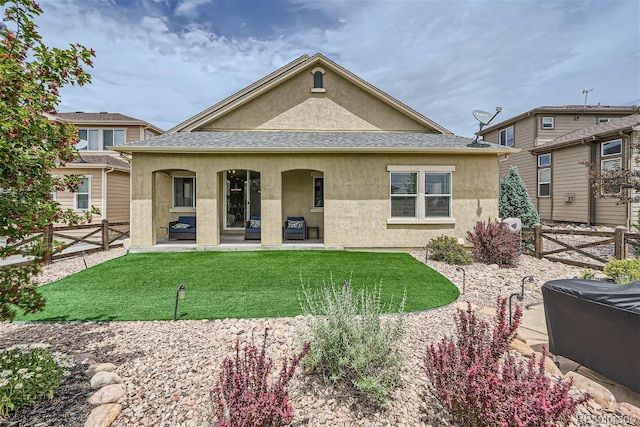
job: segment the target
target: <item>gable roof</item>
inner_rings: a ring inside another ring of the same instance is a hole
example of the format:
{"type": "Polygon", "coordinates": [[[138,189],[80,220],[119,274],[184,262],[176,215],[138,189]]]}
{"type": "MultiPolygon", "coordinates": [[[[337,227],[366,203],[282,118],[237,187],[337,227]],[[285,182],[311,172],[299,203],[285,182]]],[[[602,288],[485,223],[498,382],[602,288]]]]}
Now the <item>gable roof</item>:
{"type": "Polygon", "coordinates": [[[610,136],[618,136],[623,132],[627,132],[635,130],[640,130],[640,114],[632,114],[612,121],[577,130],[556,138],[530,151],[533,153],[544,152],[561,147],[577,144],[610,136]]]}
{"type": "Polygon", "coordinates": [[[521,120],[536,114],[572,114],[578,116],[584,113],[618,114],[632,114],[640,111],[640,107],[636,106],[619,106],[583,105],[566,105],[564,106],[542,106],[538,107],[485,128],[480,131],[478,135],[483,135],[496,129],[511,125],[521,120]]]}
{"type": "Polygon", "coordinates": [[[285,131],[248,131],[206,131],[166,133],[160,136],[131,144],[127,144],[111,148],[116,151],[128,153],[137,152],[209,153],[215,152],[234,153],[280,153],[313,152],[317,153],[360,152],[398,153],[409,152],[451,153],[464,151],[464,154],[509,154],[521,151],[494,144],[486,144],[482,148],[468,147],[474,139],[448,134],[441,134],[421,132],[345,132],[285,131]]]}
{"type": "Polygon", "coordinates": [[[193,131],[204,124],[224,115],[247,103],[306,68],[314,65],[323,67],[331,70],[366,92],[425,126],[441,134],[451,134],[451,132],[357,76],[318,52],[313,56],[303,55],[254,83],[186,120],[169,130],[168,133],[193,131]]]}
{"type": "Polygon", "coordinates": [[[109,126],[126,125],[142,126],[147,127],[159,134],[163,133],[163,130],[145,121],[128,116],[120,113],[98,112],[99,113],[93,112],[88,113],[82,112],[61,112],[50,115],[53,119],[75,124],[78,125],[105,125],[109,126]]]}

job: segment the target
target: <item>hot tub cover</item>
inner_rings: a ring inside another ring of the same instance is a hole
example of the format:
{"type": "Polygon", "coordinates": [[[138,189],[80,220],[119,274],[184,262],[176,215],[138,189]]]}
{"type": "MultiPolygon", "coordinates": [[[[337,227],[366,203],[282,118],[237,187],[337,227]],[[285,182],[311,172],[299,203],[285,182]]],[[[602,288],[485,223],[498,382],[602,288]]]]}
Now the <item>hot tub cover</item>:
{"type": "Polygon", "coordinates": [[[547,289],[614,307],[628,311],[640,314],[640,282],[635,282],[624,285],[620,285],[612,283],[589,280],[563,279],[548,281],[542,286],[542,290],[547,289]]]}

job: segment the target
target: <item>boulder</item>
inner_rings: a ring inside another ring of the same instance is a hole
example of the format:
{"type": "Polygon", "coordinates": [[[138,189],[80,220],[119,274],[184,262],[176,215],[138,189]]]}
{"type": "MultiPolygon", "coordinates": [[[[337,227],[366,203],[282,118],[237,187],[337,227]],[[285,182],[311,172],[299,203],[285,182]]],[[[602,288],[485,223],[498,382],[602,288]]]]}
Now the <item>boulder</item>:
{"type": "Polygon", "coordinates": [[[102,387],[89,398],[88,401],[91,405],[101,405],[109,403],[115,403],[125,396],[126,392],[126,384],[112,384],[102,387]]]}
{"type": "Polygon", "coordinates": [[[90,382],[93,389],[99,389],[107,385],[113,384],[117,384],[122,383],[121,378],[116,374],[112,372],[98,372],[91,378],[90,382]]]}
{"type": "Polygon", "coordinates": [[[636,425],[640,427],[640,408],[627,402],[621,402],[617,403],[609,404],[609,409],[614,410],[634,420],[636,425]]]}
{"type": "Polygon", "coordinates": [[[93,409],[90,414],[83,427],[108,427],[112,424],[122,411],[122,405],[116,403],[107,404],[98,406],[93,409]]]}
{"type": "Polygon", "coordinates": [[[528,358],[532,356],[535,352],[533,348],[527,344],[522,340],[521,340],[517,338],[510,343],[509,348],[516,351],[522,355],[523,356],[528,358]]]}
{"type": "Polygon", "coordinates": [[[117,366],[111,363],[97,363],[90,365],[88,369],[84,372],[89,378],[93,377],[96,373],[101,372],[112,372],[116,370],[117,366]]]}
{"type": "Polygon", "coordinates": [[[567,378],[573,378],[573,386],[586,392],[590,395],[595,402],[603,406],[606,406],[612,402],[616,402],[614,395],[608,389],[592,380],[575,372],[571,371],[566,374],[567,378]]]}
{"type": "MultiPolygon", "coordinates": [[[[553,376],[562,377],[563,373],[561,371],[550,357],[546,355],[544,362],[545,373],[553,376]]],[[[532,355],[536,360],[537,363],[543,355],[541,352],[535,352],[532,355]]]]}

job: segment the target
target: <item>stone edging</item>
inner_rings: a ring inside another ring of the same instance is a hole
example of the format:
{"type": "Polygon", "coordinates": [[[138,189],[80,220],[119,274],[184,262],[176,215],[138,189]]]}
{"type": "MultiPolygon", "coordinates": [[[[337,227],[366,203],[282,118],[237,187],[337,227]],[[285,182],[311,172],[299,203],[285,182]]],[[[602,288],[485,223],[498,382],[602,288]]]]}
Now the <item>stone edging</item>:
{"type": "Polygon", "coordinates": [[[94,407],[84,425],[86,427],[109,427],[116,419],[122,411],[122,402],[126,394],[126,386],[118,375],[114,372],[118,367],[111,363],[99,363],[96,357],[89,353],[83,353],[74,357],[76,364],[89,366],[85,373],[90,379],[92,389],[97,390],[87,401],[94,407]]]}

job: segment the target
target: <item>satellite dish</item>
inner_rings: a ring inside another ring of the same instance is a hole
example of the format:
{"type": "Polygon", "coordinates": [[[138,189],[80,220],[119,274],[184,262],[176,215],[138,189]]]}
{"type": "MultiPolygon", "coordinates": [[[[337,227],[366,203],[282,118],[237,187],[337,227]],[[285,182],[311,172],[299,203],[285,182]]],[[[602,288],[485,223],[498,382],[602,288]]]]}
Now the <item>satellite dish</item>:
{"type": "Polygon", "coordinates": [[[477,120],[484,125],[488,124],[489,122],[492,118],[492,114],[488,112],[481,110],[473,110],[472,114],[476,119],[477,120]]]}
{"type": "Polygon", "coordinates": [[[88,146],[88,141],[83,139],[80,139],[75,145],[75,149],[77,150],[81,150],[87,148],[88,146]]]}

